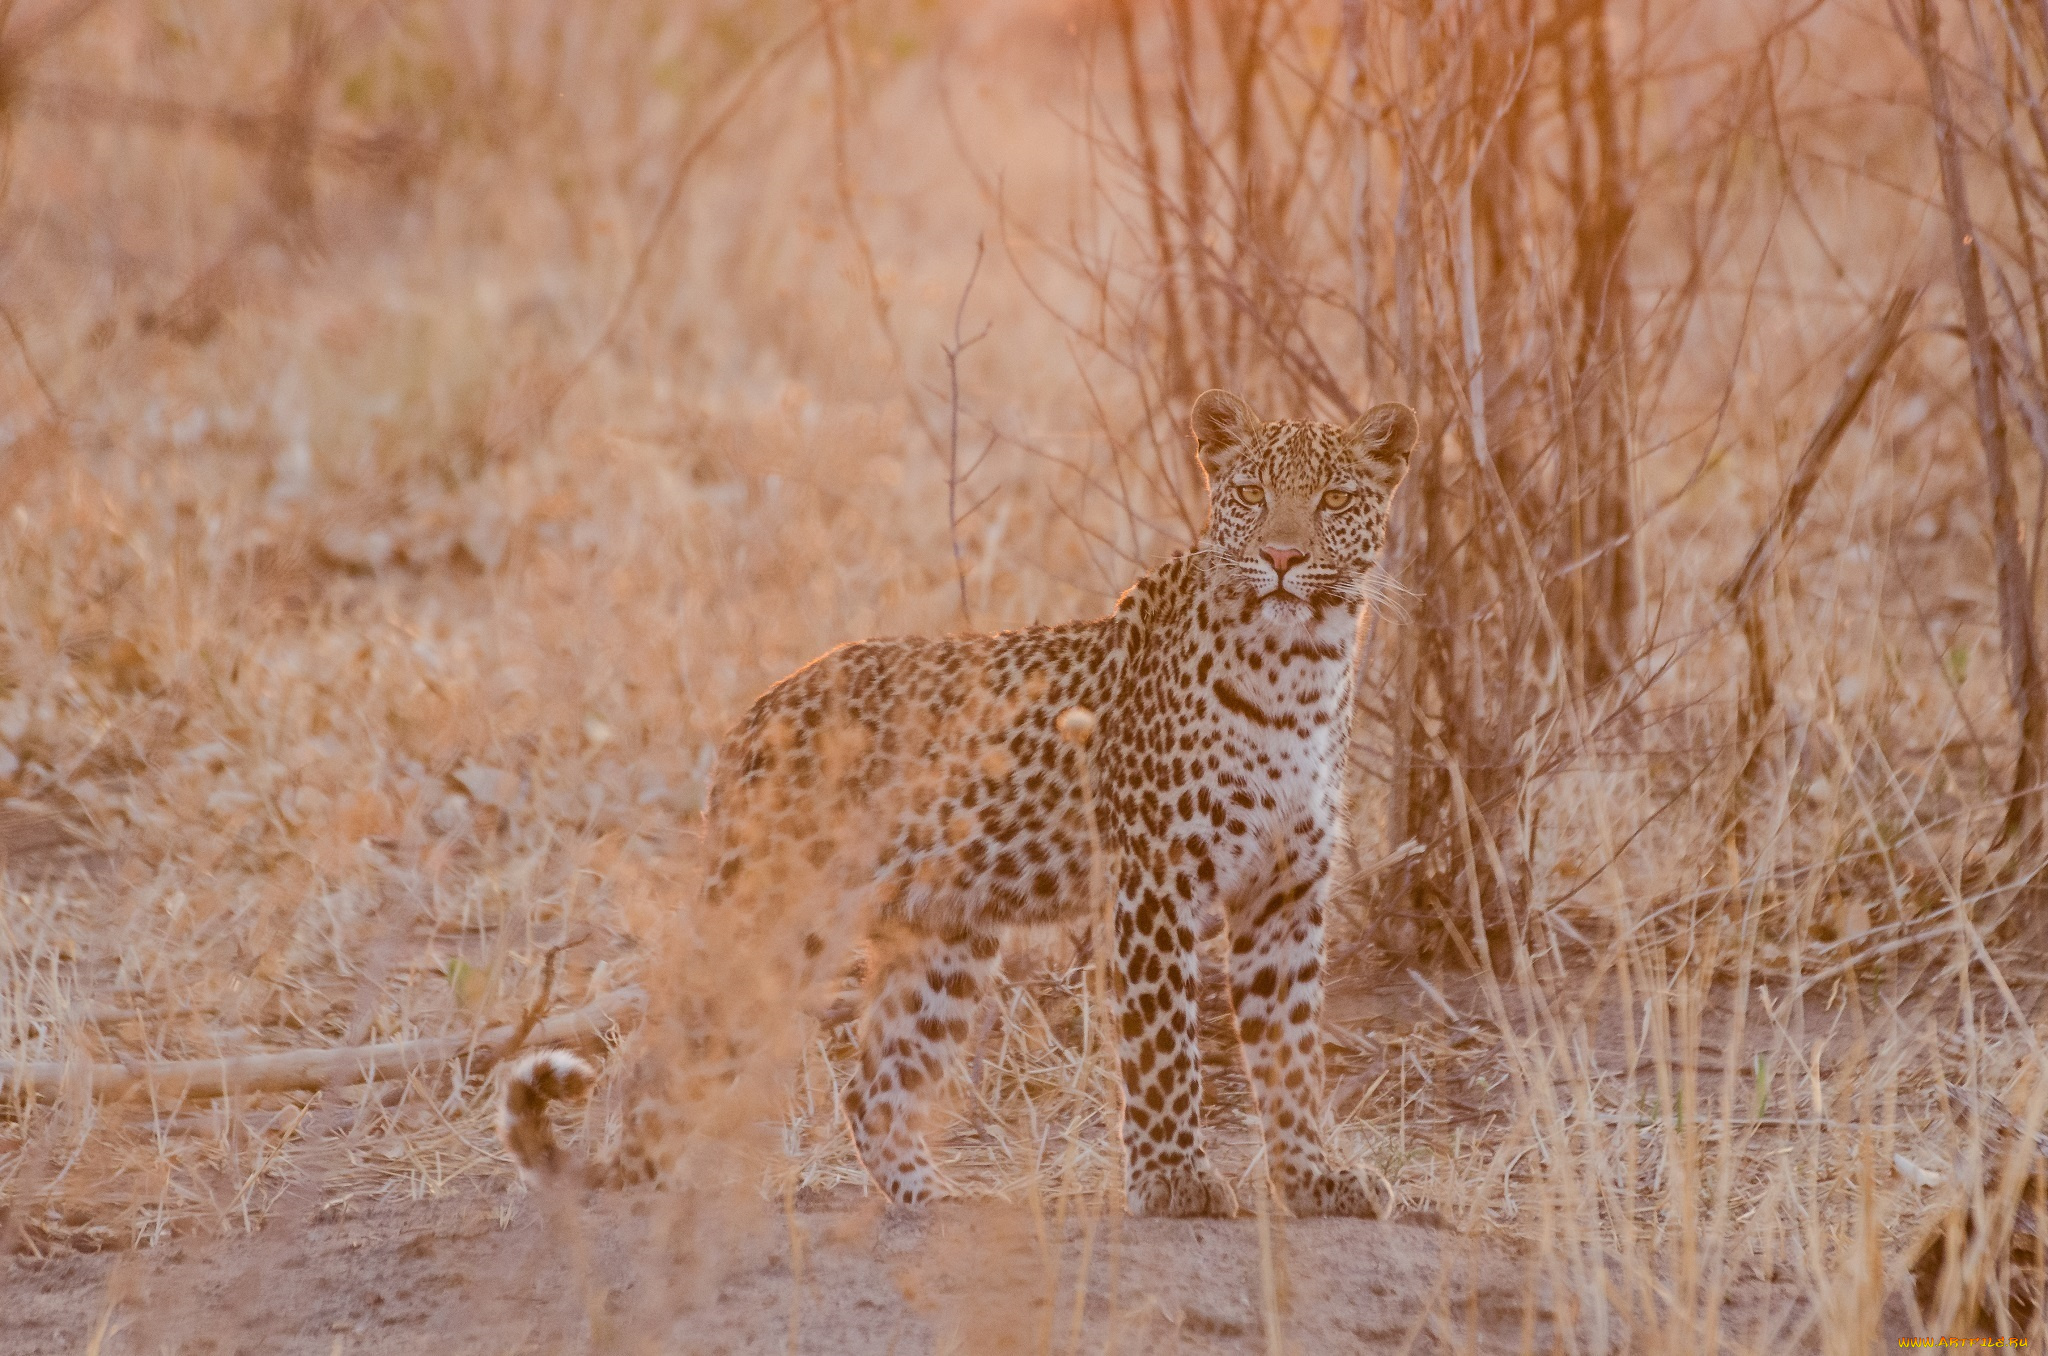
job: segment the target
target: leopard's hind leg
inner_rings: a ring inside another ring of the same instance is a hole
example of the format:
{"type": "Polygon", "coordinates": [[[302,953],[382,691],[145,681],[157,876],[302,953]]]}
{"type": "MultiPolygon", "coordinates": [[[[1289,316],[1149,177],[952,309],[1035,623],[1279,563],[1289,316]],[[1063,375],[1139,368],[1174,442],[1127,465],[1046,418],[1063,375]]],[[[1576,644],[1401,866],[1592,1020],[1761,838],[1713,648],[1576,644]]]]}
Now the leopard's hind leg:
{"type": "Polygon", "coordinates": [[[996,967],[1002,942],[996,932],[964,929],[935,934],[895,929],[877,941],[868,1005],[860,1030],[860,1070],[844,1098],[845,1111],[861,1160],[875,1179],[898,1204],[920,1204],[945,1193],[931,1160],[924,1134],[930,1100],[953,1066],[996,967]]]}

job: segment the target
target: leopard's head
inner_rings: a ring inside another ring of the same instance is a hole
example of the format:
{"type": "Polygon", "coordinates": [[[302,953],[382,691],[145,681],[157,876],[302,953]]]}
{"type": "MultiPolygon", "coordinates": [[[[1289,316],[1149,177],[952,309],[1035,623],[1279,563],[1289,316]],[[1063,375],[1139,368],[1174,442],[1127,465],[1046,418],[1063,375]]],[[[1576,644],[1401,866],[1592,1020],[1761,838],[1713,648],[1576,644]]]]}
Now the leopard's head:
{"type": "Polygon", "coordinates": [[[1418,436],[1418,419],[1408,406],[1391,402],[1374,406],[1348,427],[1308,421],[1262,421],[1241,397],[1211,389],[1195,401],[1191,423],[1210,492],[1210,518],[1201,546],[1214,566],[1211,576],[1233,592],[1262,604],[1358,607],[1366,598],[1369,577],[1383,547],[1389,501],[1401,480],[1418,436]]]}

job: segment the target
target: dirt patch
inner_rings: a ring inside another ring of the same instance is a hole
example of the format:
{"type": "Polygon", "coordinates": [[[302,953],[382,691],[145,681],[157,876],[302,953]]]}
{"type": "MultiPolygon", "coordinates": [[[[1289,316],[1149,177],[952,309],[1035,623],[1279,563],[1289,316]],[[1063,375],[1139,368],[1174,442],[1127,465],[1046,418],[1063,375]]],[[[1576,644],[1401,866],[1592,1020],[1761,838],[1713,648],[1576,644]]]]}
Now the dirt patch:
{"type": "Polygon", "coordinates": [[[1349,1221],[1164,1221],[1058,1218],[996,1201],[891,1211],[853,1191],[836,1192],[783,1216],[764,1206],[759,1228],[721,1238],[694,1264],[656,1241],[670,1213],[659,1192],[594,1193],[574,1208],[575,1238],[551,1233],[536,1199],[497,1189],[436,1200],[280,1216],[256,1235],[180,1242],[127,1254],[10,1260],[4,1273],[11,1314],[0,1338],[6,1356],[81,1352],[547,1352],[652,1339],[656,1349],[716,1352],[993,1352],[1116,1348],[1144,1352],[1229,1353],[1276,1350],[1267,1325],[1276,1314],[1286,1351],[1521,1350],[1526,1333],[1548,1350],[1556,1316],[1517,1250],[1423,1224],[1349,1221]]]}

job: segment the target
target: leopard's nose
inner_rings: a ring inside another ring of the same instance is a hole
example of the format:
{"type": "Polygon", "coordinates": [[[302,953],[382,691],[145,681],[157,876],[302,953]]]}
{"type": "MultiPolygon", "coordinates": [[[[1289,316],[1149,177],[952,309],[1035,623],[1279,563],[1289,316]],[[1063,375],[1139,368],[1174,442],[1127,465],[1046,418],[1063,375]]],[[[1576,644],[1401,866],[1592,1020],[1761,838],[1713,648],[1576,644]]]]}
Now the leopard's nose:
{"type": "Polygon", "coordinates": [[[1276,545],[1269,545],[1263,548],[1263,552],[1272,564],[1278,576],[1283,576],[1292,565],[1305,557],[1305,552],[1292,546],[1276,545]]]}

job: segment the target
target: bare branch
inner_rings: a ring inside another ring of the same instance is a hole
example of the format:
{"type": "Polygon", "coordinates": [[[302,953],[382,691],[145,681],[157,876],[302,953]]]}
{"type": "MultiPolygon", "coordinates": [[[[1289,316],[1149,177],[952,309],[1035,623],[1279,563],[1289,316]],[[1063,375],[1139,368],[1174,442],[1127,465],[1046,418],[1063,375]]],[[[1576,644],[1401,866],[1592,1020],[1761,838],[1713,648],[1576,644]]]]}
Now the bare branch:
{"type": "MultiPolygon", "coordinates": [[[[302,1050],[210,1060],[161,1061],[100,1065],[65,1062],[0,1062],[0,1100],[54,1099],[73,1086],[98,1100],[113,1100],[145,1091],[159,1104],[191,1099],[325,1089],[407,1076],[418,1068],[453,1061],[471,1046],[471,1037],[457,1035],[352,1047],[302,1050]]],[[[591,1005],[529,1027],[530,1036],[539,1044],[596,1044],[636,1017],[644,1005],[644,995],[637,989],[620,989],[591,1005]]],[[[485,1031],[476,1041],[483,1048],[505,1048],[520,1027],[512,1024],[485,1031]]]]}

